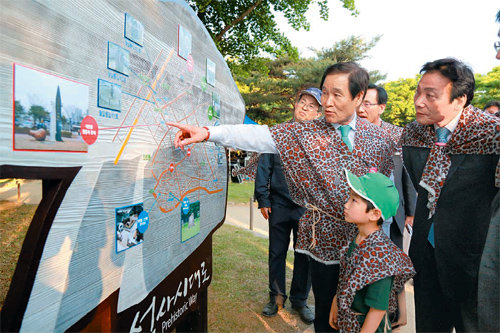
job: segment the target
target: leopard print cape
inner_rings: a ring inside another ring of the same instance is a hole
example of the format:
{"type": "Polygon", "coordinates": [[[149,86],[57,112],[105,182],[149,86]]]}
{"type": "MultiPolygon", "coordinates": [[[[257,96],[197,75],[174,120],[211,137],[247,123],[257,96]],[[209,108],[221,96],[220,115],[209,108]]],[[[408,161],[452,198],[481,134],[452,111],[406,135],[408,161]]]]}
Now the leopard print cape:
{"type": "MultiPolygon", "coordinates": [[[[420,125],[415,121],[405,127],[401,141],[403,146],[423,147],[431,149],[419,184],[428,191],[428,202],[429,214],[428,218],[431,218],[435,212],[440,193],[446,179],[451,163],[450,155],[455,154],[500,154],[500,119],[486,115],[480,110],[470,105],[462,111],[457,127],[452,134],[446,146],[439,146],[435,144],[436,138],[434,127],[431,125],[420,125]]],[[[496,168],[495,187],[500,187],[500,159],[496,168]]]]}
{"type": "Polygon", "coordinates": [[[245,167],[238,169],[237,171],[233,170],[233,177],[240,175],[248,177],[251,180],[255,180],[256,175],[258,167],[258,165],[260,157],[260,153],[252,152],[250,157],[245,167]]]}
{"type": "Polygon", "coordinates": [[[387,133],[365,120],[358,117],[356,121],[356,128],[353,152],[349,151],[332,124],[328,123],[324,118],[311,121],[280,124],[269,128],[281,158],[286,180],[293,200],[307,209],[299,222],[298,237],[295,250],[308,255],[312,258],[325,264],[336,264],[340,258],[340,250],[346,247],[356,229],[354,225],[344,221],[344,205],[349,195],[349,189],[344,171],[345,168],[358,176],[365,175],[373,166],[388,177],[393,169],[392,157],[394,146],[387,133]]]}
{"type": "Polygon", "coordinates": [[[381,121],[381,125],[380,127],[387,132],[393,141],[396,146],[396,151],[400,153],[402,149],[400,144],[400,140],[403,130],[403,128],[384,121],[381,121]]]}
{"type": "Polygon", "coordinates": [[[337,288],[338,316],[338,324],[341,332],[359,332],[361,328],[354,312],[351,308],[356,292],[368,285],[387,277],[394,276],[393,284],[390,295],[389,304],[389,312],[394,312],[397,307],[397,293],[401,291],[404,287],[405,282],[409,280],[415,273],[412,263],[409,257],[390,240],[380,228],[371,234],[355,248],[349,258],[345,255],[341,258],[340,266],[339,283],[337,288]]]}

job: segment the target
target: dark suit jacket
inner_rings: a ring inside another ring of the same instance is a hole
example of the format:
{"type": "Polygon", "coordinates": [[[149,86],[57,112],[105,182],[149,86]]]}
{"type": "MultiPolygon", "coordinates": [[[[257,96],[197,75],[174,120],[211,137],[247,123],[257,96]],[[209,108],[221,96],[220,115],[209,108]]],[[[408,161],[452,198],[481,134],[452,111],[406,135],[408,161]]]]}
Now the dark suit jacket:
{"type": "Polygon", "coordinates": [[[444,294],[452,299],[459,300],[467,296],[472,297],[477,290],[477,285],[479,265],[490,221],[492,201],[498,190],[494,185],[495,181],[495,171],[499,157],[498,155],[451,155],[451,166],[438,200],[436,211],[432,218],[428,219],[429,211],[427,207],[427,191],[418,185],[425,166],[430,149],[417,147],[403,146],[404,163],[413,182],[418,191],[418,196],[414,224],[414,231],[410,247],[410,255],[417,272],[428,264],[422,257],[423,250],[428,243],[427,237],[431,223],[434,223],[435,255],[438,277],[444,294]]]}
{"type": "Polygon", "coordinates": [[[500,190],[493,201],[492,214],[492,219],[489,228],[482,257],[479,271],[478,292],[478,313],[479,331],[490,332],[500,332],[500,320],[498,315],[500,312],[500,297],[499,293],[500,281],[500,251],[499,247],[500,223],[500,190]]]}
{"type": "Polygon", "coordinates": [[[400,154],[396,154],[393,156],[394,166],[394,182],[399,194],[400,200],[400,204],[399,206],[393,222],[397,224],[401,237],[404,233],[405,221],[406,216],[414,216],[417,196],[416,195],[416,191],[412,183],[409,175],[403,165],[403,162],[400,154]]]}
{"type": "Polygon", "coordinates": [[[276,205],[284,207],[296,208],[301,207],[293,202],[290,195],[279,155],[275,154],[264,153],[260,155],[255,182],[255,188],[254,195],[258,203],[258,208],[269,207],[276,205]]]}

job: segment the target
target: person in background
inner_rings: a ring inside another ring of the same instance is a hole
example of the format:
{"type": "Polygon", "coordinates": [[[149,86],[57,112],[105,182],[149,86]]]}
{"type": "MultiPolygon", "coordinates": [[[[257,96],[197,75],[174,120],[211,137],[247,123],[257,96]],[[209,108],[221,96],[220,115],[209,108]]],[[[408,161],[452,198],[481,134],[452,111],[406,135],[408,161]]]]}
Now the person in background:
{"type": "Polygon", "coordinates": [[[363,102],[358,109],[358,117],[366,119],[375,125],[380,127],[389,134],[397,148],[393,157],[394,163],[394,182],[398,191],[400,199],[400,204],[397,212],[393,219],[395,223],[390,223],[390,233],[386,232],[399,248],[403,249],[403,238],[405,226],[412,227],[416,201],[416,191],[406,170],[403,165],[401,154],[402,149],[399,143],[403,128],[394,125],[384,121],[380,117],[385,110],[388,99],[387,93],[384,88],[373,84],[369,84],[366,96],[363,102]]]}
{"type": "Polygon", "coordinates": [[[500,101],[496,100],[492,100],[487,103],[484,108],[484,112],[500,117],[500,101]]]}
{"type": "MultiPolygon", "coordinates": [[[[269,220],[269,291],[270,299],[262,311],[263,315],[271,317],[276,315],[279,308],[283,308],[287,298],[286,287],[286,258],[290,241],[290,233],[293,232],[293,240],[294,248],[297,240],[298,222],[306,209],[293,202],[289,193],[279,154],[260,154],[255,181],[255,197],[258,202],[258,206],[264,218],[269,220]]],[[[309,267],[309,257],[297,251],[294,256],[293,274],[290,291],[290,301],[293,309],[297,311],[302,321],[311,325],[315,316],[307,305],[307,300],[311,287],[311,283],[309,267]]],[[[294,105],[293,121],[307,121],[316,119],[321,116],[321,91],[316,88],[309,88],[300,92],[299,97],[294,105]]]]}
{"type": "MultiPolygon", "coordinates": [[[[471,69],[456,59],[446,58],[426,63],[421,70],[422,76],[418,84],[414,98],[416,120],[405,127],[402,137],[403,156],[404,164],[418,192],[413,232],[409,253],[417,272],[414,278],[416,328],[417,332],[451,332],[454,327],[456,331],[478,332],[478,307],[483,307],[478,302],[478,274],[480,261],[492,215],[492,204],[500,186],[499,161],[500,119],[488,115],[469,104],[474,96],[475,79],[471,69]]],[[[498,283],[486,292],[498,292],[498,283]]]]}

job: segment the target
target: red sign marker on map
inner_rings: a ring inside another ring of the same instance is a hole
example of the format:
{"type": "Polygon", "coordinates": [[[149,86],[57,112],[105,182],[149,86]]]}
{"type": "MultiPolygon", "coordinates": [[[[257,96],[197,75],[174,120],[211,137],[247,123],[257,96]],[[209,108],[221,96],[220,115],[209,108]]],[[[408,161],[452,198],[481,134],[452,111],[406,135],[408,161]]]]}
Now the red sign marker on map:
{"type": "Polygon", "coordinates": [[[189,147],[187,150],[187,156],[189,157],[191,154],[191,150],[189,147]]]}
{"type": "Polygon", "coordinates": [[[187,68],[189,72],[193,72],[194,66],[194,60],[191,54],[189,54],[187,58],[187,68]]]}
{"type": "Polygon", "coordinates": [[[82,121],[80,127],[80,131],[82,139],[89,145],[92,145],[97,140],[98,134],[98,125],[96,121],[93,117],[89,116],[86,116],[82,121]]]}
{"type": "Polygon", "coordinates": [[[169,171],[172,172],[174,171],[174,164],[172,164],[174,163],[170,164],[169,171]]]}

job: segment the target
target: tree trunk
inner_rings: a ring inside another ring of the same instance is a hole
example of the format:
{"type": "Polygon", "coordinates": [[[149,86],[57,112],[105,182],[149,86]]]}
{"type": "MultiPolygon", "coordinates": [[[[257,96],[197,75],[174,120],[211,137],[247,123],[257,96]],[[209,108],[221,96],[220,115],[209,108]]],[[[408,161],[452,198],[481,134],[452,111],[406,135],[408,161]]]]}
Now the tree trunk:
{"type": "Polygon", "coordinates": [[[231,29],[234,26],[240,22],[247,16],[258,6],[262,3],[262,0],[258,0],[237,18],[229,24],[224,27],[224,28],[215,38],[216,41],[220,41],[225,33],[231,29]]]}

